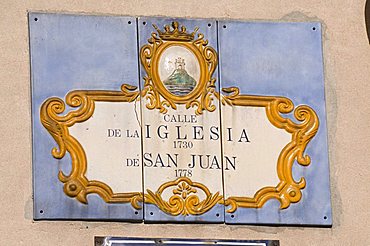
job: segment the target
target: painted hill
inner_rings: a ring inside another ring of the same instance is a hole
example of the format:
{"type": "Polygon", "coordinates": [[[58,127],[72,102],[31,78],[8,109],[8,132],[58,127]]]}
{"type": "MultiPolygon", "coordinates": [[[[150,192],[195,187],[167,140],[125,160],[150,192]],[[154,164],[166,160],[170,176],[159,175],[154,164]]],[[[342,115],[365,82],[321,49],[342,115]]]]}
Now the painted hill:
{"type": "Polygon", "coordinates": [[[185,69],[175,69],[172,73],[164,82],[165,85],[170,92],[176,95],[185,95],[189,93],[193,90],[196,85],[196,82],[194,78],[189,75],[185,69]]]}

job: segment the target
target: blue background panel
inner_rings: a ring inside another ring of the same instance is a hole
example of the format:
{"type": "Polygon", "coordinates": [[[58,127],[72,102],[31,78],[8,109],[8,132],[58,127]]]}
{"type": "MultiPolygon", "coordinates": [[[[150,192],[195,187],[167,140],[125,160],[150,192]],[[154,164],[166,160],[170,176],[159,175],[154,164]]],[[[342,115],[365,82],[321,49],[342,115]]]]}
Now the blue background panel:
{"type": "Polygon", "coordinates": [[[330,197],[330,191],[325,102],[323,72],[321,24],[316,22],[308,23],[274,23],[238,22],[220,21],[218,32],[221,88],[236,86],[240,88],[240,94],[257,95],[282,96],[290,98],[296,106],[303,104],[308,105],[314,109],[318,115],[320,122],[319,130],[306,149],[306,153],[311,157],[311,164],[305,168],[296,163],[293,166],[293,177],[298,181],[302,176],[307,180],[306,188],[302,190],[302,196],[301,201],[295,204],[291,204],[288,209],[279,210],[280,203],[276,200],[270,200],[261,209],[254,209],[238,208],[234,214],[225,214],[225,223],[271,224],[331,225],[332,221],[330,197]]]}
{"type": "MultiPolygon", "coordinates": [[[[139,72],[137,41],[140,47],[145,44],[153,31],[152,22],[162,29],[164,24],[170,24],[174,19],[168,18],[152,18],[116,17],[64,15],[60,14],[29,13],[31,63],[33,135],[34,214],[34,219],[79,219],[122,220],[143,221],[143,210],[136,211],[128,204],[107,204],[97,195],[88,195],[89,206],[63,194],[63,185],[57,178],[58,170],[69,173],[71,166],[71,161],[68,154],[61,160],[54,159],[51,154],[51,148],[57,144],[40,123],[39,110],[43,100],[53,96],[64,98],[69,91],[78,89],[97,90],[118,90],[123,82],[138,86],[146,72],[141,67],[139,72]]],[[[225,214],[225,223],[254,224],[280,224],[321,225],[328,226],[332,224],[330,197],[329,172],[323,70],[321,38],[321,27],[319,23],[255,23],[206,20],[176,19],[191,32],[196,25],[209,41],[209,45],[219,50],[220,67],[213,77],[219,78],[216,84],[222,88],[236,86],[240,88],[242,94],[257,95],[285,96],[291,99],[296,106],[303,104],[311,106],[318,114],[320,121],[319,131],[307,147],[306,152],[311,158],[311,163],[307,168],[296,164],[292,167],[295,180],[306,177],[307,185],[303,191],[300,203],[292,204],[288,209],[280,210],[278,201],[270,200],[260,209],[239,209],[233,214],[225,214]]],[[[178,222],[192,221],[220,223],[224,221],[224,206],[217,206],[207,213],[196,218],[169,218],[160,212],[150,215],[150,211],[155,210],[149,205],[145,218],[152,222],[164,220],[178,222]]]]}
{"type": "Polygon", "coordinates": [[[130,204],[107,204],[99,196],[94,194],[88,195],[88,205],[83,204],[73,198],[68,197],[63,191],[63,185],[58,179],[58,170],[69,173],[71,168],[71,160],[68,154],[60,161],[52,157],[51,148],[57,145],[51,136],[41,124],[39,116],[40,105],[48,98],[55,96],[63,99],[69,91],[81,89],[88,90],[120,90],[121,84],[126,83],[138,86],[137,36],[136,21],[135,17],[113,17],[35,13],[30,13],[29,18],[31,61],[33,142],[33,173],[34,195],[34,219],[73,219],[134,220],[143,221],[143,210],[136,211],[130,204]]]}

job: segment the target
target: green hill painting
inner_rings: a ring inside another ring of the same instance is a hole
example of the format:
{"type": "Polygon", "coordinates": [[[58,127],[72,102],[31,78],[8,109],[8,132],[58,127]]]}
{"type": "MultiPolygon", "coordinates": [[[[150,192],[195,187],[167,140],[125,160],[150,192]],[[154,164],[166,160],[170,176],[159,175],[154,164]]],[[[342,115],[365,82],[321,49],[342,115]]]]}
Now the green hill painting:
{"type": "Polygon", "coordinates": [[[165,85],[168,90],[173,94],[179,96],[187,95],[188,94],[193,90],[197,83],[193,77],[189,75],[187,71],[185,69],[185,60],[180,57],[175,60],[175,69],[171,74],[164,82],[165,85]]]}

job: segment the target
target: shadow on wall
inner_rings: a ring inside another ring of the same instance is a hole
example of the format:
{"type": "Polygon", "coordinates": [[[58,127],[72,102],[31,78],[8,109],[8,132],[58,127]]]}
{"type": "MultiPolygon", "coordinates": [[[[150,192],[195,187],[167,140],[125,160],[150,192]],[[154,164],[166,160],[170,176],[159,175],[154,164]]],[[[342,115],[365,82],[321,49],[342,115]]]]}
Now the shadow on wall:
{"type": "Polygon", "coordinates": [[[367,0],[365,4],[365,20],[367,32],[369,42],[370,44],[370,4],[369,0],[367,0]]]}

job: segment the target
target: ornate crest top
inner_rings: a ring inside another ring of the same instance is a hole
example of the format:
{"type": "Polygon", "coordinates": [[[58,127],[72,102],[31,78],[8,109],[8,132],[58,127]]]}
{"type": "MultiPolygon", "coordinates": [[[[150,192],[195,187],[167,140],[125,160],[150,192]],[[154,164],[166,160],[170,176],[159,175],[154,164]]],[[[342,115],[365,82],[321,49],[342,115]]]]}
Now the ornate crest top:
{"type": "Polygon", "coordinates": [[[179,28],[179,24],[177,21],[173,21],[175,22],[172,22],[172,28],[173,30],[171,32],[171,28],[168,24],[164,26],[164,31],[161,31],[154,23],[153,26],[156,30],[157,31],[159,36],[162,40],[175,41],[189,41],[193,40],[196,33],[199,29],[197,26],[192,33],[188,33],[185,26],[181,26],[181,28],[179,28]]]}

